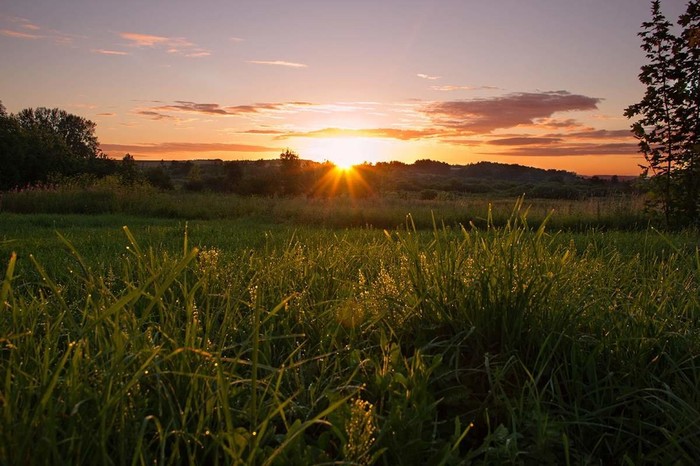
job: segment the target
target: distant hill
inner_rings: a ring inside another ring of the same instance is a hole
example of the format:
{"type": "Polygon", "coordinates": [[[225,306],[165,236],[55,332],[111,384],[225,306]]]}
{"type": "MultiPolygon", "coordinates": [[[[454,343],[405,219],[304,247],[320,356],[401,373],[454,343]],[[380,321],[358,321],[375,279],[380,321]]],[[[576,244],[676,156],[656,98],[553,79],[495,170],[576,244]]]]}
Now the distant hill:
{"type": "Polygon", "coordinates": [[[555,181],[558,182],[574,182],[580,179],[576,173],[560,170],[548,169],[548,170],[525,166],[517,164],[506,164],[491,162],[479,162],[473,164],[467,165],[460,169],[460,175],[467,178],[475,178],[488,179],[534,183],[555,181]]]}

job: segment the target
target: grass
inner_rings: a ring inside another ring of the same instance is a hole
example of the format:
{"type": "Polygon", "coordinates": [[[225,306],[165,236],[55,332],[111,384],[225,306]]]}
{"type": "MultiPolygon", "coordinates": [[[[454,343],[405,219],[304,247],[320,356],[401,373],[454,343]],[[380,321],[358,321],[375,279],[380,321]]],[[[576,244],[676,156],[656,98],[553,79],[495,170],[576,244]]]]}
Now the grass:
{"type": "MultiPolygon", "coordinates": [[[[419,229],[432,229],[433,212],[439,212],[441,221],[450,226],[473,224],[484,229],[488,221],[497,226],[504,226],[511,215],[514,198],[453,197],[434,200],[418,200],[399,193],[390,193],[383,196],[358,199],[343,197],[324,199],[300,197],[292,198],[259,197],[255,198],[215,193],[162,192],[148,186],[125,187],[118,185],[98,183],[90,187],[66,186],[50,189],[33,189],[4,193],[0,199],[0,212],[29,214],[45,213],[62,214],[105,214],[189,220],[244,220],[253,223],[318,226],[329,228],[358,228],[367,227],[395,229],[405,225],[407,212],[411,214],[413,224],[419,229]]],[[[593,227],[622,230],[642,230],[648,227],[649,221],[644,211],[644,200],[640,197],[626,197],[622,196],[575,201],[537,199],[528,201],[528,217],[532,223],[540,223],[548,216],[550,228],[585,231],[593,227]]]]}
{"type": "Polygon", "coordinates": [[[551,233],[518,208],[497,227],[466,228],[439,225],[423,233],[409,224],[395,230],[331,230],[256,223],[251,220],[189,221],[115,216],[0,215],[0,252],[7,261],[0,293],[0,463],[7,464],[318,464],[425,464],[580,463],[691,464],[700,456],[700,279],[700,257],[697,233],[613,232],[551,233]],[[46,234],[56,228],[62,236],[46,234]]]}

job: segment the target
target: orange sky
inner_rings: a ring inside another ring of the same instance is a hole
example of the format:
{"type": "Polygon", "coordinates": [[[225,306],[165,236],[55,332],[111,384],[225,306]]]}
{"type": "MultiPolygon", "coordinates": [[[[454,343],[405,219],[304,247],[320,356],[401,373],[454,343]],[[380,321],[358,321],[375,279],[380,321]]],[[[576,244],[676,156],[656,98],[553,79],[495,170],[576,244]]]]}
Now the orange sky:
{"type": "MultiPolygon", "coordinates": [[[[584,174],[638,175],[642,161],[622,111],[640,99],[644,90],[636,78],[644,59],[637,36],[641,22],[649,19],[649,2],[638,0],[567,2],[552,0],[481,2],[455,0],[433,1],[405,0],[336,2],[315,0],[207,1],[96,2],[87,0],[35,1],[0,5],[0,56],[4,59],[0,80],[0,98],[11,113],[27,107],[59,107],[94,120],[103,151],[119,159],[127,152],[144,160],[200,158],[243,159],[275,158],[288,147],[303,158],[348,163],[400,160],[409,163],[424,157],[460,165],[483,160],[569,170],[584,174]]],[[[683,1],[664,1],[664,10],[672,21],[682,12],[683,1]]]]}

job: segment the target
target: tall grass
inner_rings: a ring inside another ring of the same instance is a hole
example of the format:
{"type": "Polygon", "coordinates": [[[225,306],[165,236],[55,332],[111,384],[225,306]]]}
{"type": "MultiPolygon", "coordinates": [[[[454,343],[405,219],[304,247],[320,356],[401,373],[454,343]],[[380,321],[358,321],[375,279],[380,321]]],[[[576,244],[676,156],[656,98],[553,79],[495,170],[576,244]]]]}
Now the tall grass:
{"type": "MultiPolygon", "coordinates": [[[[250,197],[215,193],[162,192],[148,186],[138,185],[131,187],[100,183],[90,186],[65,186],[48,189],[33,189],[4,193],[0,199],[0,212],[25,213],[84,214],[122,214],[135,216],[186,219],[249,219],[256,222],[269,222],[299,225],[312,225],[335,228],[370,227],[394,229],[403,225],[407,214],[411,215],[417,229],[431,229],[433,212],[448,225],[468,225],[472,223],[482,228],[486,228],[488,216],[493,225],[503,226],[508,221],[515,199],[488,199],[481,197],[461,197],[437,200],[421,200],[404,198],[397,194],[359,199],[340,197],[331,199],[250,197]]],[[[636,230],[647,228],[649,221],[644,212],[643,199],[636,197],[611,197],[577,201],[535,199],[528,201],[530,222],[540,223],[553,212],[549,221],[550,227],[558,229],[585,230],[593,227],[609,229],[636,230]]]]}
{"type": "Polygon", "coordinates": [[[11,255],[0,290],[0,409],[0,464],[88,463],[115,464],[346,464],[651,463],[691,464],[700,454],[700,332],[700,255],[697,250],[661,251],[642,245],[643,253],[627,254],[603,243],[586,248],[548,233],[544,225],[532,229],[522,210],[515,209],[501,227],[455,229],[435,225],[430,235],[417,232],[412,225],[380,235],[325,232],[314,239],[291,235],[232,250],[212,246],[196,249],[189,231],[177,251],[156,245],[142,246],[128,228],[123,241],[129,252],[116,256],[108,274],[68,240],[60,240],[71,258],[68,274],[33,263],[37,275],[14,276],[21,264],[11,255]]]}

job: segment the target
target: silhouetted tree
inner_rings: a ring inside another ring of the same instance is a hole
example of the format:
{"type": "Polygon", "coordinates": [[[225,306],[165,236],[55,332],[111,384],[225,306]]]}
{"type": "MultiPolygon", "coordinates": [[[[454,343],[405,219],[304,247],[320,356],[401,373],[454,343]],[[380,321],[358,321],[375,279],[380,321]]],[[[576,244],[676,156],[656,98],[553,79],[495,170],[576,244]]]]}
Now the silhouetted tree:
{"type": "Polygon", "coordinates": [[[19,186],[31,185],[46,181],[50,174],[69,175],[76,173],[71,154],[64,140],[52,132],[39,130],[35,128],[28,129],[23,127],[15,115],[0,115],[0,189],[4,190],[19,186]]]}
{"type": "Polygon", "coordinates": [[[172,180],[165,167],[162,163],[159,166],[150,168],[145,171],[145,178],[148,183],[157,188],[165,190],[170,190],[174,189],[174,186],[172,180]]]}
{"type": "Polygon", "coordinates": [[[36,130],[54,135],[64,140],[72,155],[77,158],[85,160],[100,156],[99,144],[95,134],[96,123],[76,115],[70,114],[63,110],[56,108],[50,109],[41,107],[36,109],[28,108],[19,112],[16,117],[23,128],[30,130],[36,130]]]}
{"type": "Polygon", "coordinates": [[[140,175],[139,169],[133,156],[127,153],[123,158],[120,163],[118,172],[121,184],[130,186],[134,184],[139,181],[140,175]]]}
{"type": "Polygon", "coordinates": [[[639,81],[647,87],[642,101],[628,107],[624,113],[628,118],[641,117],[631,127],[646,161],[645,170],[651,173],[655,180],[667,224],[698,221],[700,197],[699,172],[700,87],[699,83],[700,11],[697,0],[688,2],[686,13],[679,18],[679,24],[684,28],[680,36],[675,36],[671,30],[672,23],[667,20],[661,11],[660,1],[656,0],[651,3],[652,19],[642,25],[643,30],[639,33],[648,63],[642,66],[639,81]]]}
{"type": "Polygon", "coordinates": [[[282,193],[285,195],[295,195],[300,193],[302,189],[301,182],[301,163],[299,155],[287,148],[283,153],[280,154],[281,167],[281,181],[282,193]]]}
{"type": "Polygon", "coordinates": [[[202,191],[204,188],[204,183],[202,177],[201,169],[199,165],[194,163],[190,163],[190,169],[184,186],[186,190],[195,191],[202,191]]]}

